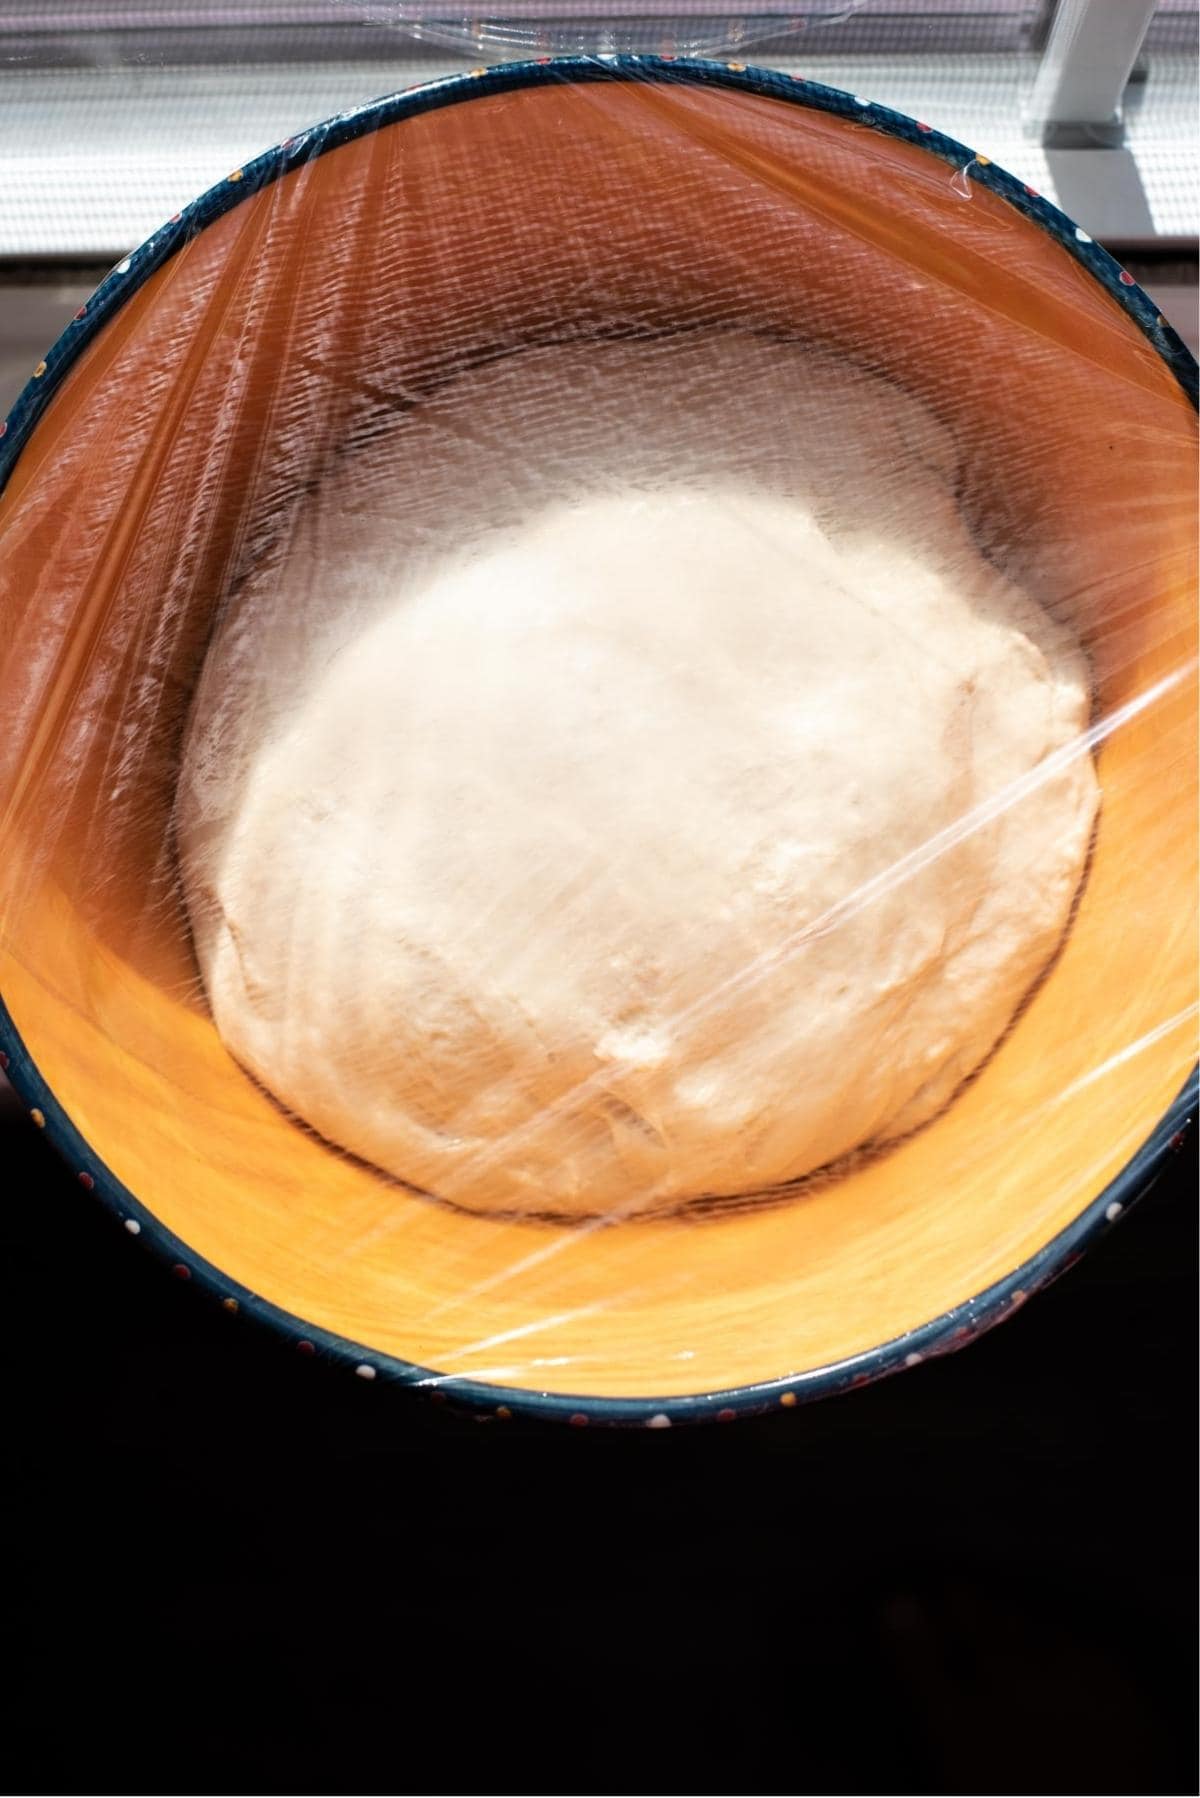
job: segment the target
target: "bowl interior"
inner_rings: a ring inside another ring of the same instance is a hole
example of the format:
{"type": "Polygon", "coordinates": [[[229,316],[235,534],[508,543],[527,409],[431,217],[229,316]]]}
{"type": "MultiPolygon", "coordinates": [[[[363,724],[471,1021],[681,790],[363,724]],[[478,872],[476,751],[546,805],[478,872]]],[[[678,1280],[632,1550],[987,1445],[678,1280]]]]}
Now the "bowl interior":
{"type": "Polygon", "coordinates": [[[647,81],[525,88],[400,119],[284,175],[202,230],[132,295],[70,370],[34,430],[0,499],[0,819],[0,989],[29,1053],[98,1161],[200,1257],[298,1319],[455,1378],[612,1397],[705,1392],[802,1373],[898,1337],[998,1281],[1071,1221],[1143,1142],[1184,1081],[1193,1056],[1195,995],[1194,415],[1168,368],[1123,310],[1050,235],[922,149],[856,122],[747,93],[647,81]],[[1065,950],[995,1056],[940,1120],[902,1144],[783,1205],[601,1228],[476,1218],[407,1194],[294,1125],[224,1052],[204,1008],[175,884],[167,822],[181,728],[216,601],[259,550],[282,497],[319,478],[332,452],[455,368],[536,341],[733,323],[822,344],[905,382],[952,423],[968,451],[964,500],[979,536],[1084,638],[1094,669],[1103,806],[1093,862],[1065,950]]]}

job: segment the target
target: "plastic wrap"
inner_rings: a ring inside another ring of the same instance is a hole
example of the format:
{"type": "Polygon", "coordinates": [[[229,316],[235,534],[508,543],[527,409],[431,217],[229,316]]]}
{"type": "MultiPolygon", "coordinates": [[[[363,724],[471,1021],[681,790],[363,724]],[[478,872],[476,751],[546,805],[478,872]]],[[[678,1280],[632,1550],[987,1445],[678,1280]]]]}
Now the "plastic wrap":
{"type": "Polygon", "coordinates": [[[616,6],[590,5],[579,0],[549,10],[538,0],[509,0],[501,12],[457,11],[441,6],[404,4],[397,0],[376,0],[356,15],[361,22],[394,29],[420,40],[493,59],[504,57],[640,54],[699,57],[727,54],[768,45],[776,52],[794,46],[806,31],[841,23],[861,9],[864,0],[807,0],[796,8],[763,7],[751,12],[731,11],[726,0],[693,0],[666,13],[648,14],[631,0],[616,6]]]}
{"type": "Polygon", "coordinates": [[[0,1038],[10,1079],[88,1187],[177,1270],[296,1346],[504,1418],[523,1407],[582,1422],[721,1419],[865,1380],[958,1344],[1007,1313],[1138,1195],[1195,1111],[1195,364],[1148,298],[1088,235],[978,153],[857,97],[730,63],[600,55],[477,70],[305,130],[215,187],[113,271],[29,381],[0,441],[0,1038]]]}
{"type": "Polygon", "coordinates": [[[583,0],[549,9],[539,0],[510,0],[501,12],[461,11],[442,5],[409,5],[400,0],[374,0],[355,16],[360,22],[392,29],[414,38],[489,59],[537,56],[682,56],[728,56],[759,44],[777,50],[792,46],[806,32],[841,23],[860,11],[864,0],[806,0],[795,8],[763,7],[752,12],[730,11],[729,0],[696,0],[652,13],[634,4],[599,5],[583,0]]]}

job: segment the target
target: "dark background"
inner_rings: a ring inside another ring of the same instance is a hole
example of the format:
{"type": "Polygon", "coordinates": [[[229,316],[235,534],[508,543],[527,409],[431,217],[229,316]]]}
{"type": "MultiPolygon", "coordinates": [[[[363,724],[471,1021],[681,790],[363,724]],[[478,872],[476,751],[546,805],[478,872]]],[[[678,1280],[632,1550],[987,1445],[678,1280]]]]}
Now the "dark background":
{"type": "Polygon", "coordinates": [[[8,1790],[35,1792],[1195,1792],[1196,1764],[1195,1137],[1156,1189],[1052,1290],[967,1351],[840,1399],[725,1428],[621,1433],[473,1422],[311,1363],[172,1280],[71,1179],[9,1098],[0,1104],[7,1386],[8,1790]]]}

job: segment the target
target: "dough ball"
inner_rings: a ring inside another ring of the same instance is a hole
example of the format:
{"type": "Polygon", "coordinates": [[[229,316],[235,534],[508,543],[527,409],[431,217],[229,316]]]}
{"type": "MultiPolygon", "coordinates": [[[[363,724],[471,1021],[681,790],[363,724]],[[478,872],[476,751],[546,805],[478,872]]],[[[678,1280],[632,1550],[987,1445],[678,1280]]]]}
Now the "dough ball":
{"type": "Polygon", "coordinates": [[[773,1188],[929,1120],[996,1044],[1061,940],[1087,856],[1099,792],[1088,753],[1055,757],[1087,727],[1089,687],[1078,644],[982,557],[954,503],[955,447],[936,419],[898,388],[803,348],[717,332],[660,343],[532,349],[457,379],[330,471],[226,608],[203,669],[183,752],[176,820],[180,869],[205,988],[224,1043],[282,1104],[329,1140],[411,1185],[467,1207],[505,1212],[618,1215],[773,1188]]]}

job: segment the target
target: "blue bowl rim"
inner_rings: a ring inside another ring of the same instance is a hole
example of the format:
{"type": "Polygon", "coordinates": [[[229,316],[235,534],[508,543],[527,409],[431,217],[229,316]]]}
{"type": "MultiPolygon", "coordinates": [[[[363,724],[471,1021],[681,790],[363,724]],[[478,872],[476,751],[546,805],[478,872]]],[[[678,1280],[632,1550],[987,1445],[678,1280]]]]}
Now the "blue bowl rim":
{"type": "MultiPolygon", "coordinates": [[[[663,1427],[759,1414],[855,1388],[962,1347],[1013,1313],[1029,1296],[1059,1276],[1145,1193],[1192,1130],[1200,1100],[1200,1069],[1194,1069],[1162,1119],[1119,1174],[1073,1220],[1019,1267],[968,1300],[898,1338],[836,1363],[752,1385],[667,1397],[605,1397],[512,1387],[441,1374],[312,1325],[238,1283],[196,1254],[131,1194],[97,1157],[44,1081],[0,995],[0,1064],[24,1105],[87,1190],[175,1272],[233,1311],[269,1327],[300,1352],[442,1401],[450,1400],[482,1417],[505,1419],[518,1415],[582,1424],[663,1427]]],[[[1194,407],[1197,403],[1198,363],[1153,302],[1108,252],[1050,202],[994,163],[925,124],[846,92],[791,75],[729,62],[633,55],[551,58],[495,65],[388,95],[309,127],[255,158],[198,197],[113,268],[39,364],[0,429],[0,491],[52,394],[86,346],[147,279],[207,225],[282,175],[332,149],[382,128],[464,100],[543,85],[637,80],[731,89],[841,117],[916,146],[996,194],[1052,237],[1123,307],[1170,368],[1194,407]]]]}

